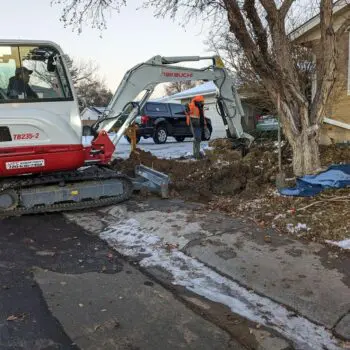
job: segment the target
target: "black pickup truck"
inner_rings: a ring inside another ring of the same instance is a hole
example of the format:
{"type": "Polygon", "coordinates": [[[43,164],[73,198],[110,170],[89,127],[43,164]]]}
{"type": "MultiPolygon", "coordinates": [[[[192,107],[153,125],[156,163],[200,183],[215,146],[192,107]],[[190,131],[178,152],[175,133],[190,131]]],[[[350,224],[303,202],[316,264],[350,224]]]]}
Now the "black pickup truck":
{"type": "MultiPolygon", "coordinates": [[[[152,137],[156,144],[162,144],[166,142],[168,136],[172,136],[179,142],[183,142],[186,137],[192,137],[191,129],[186,123],[185,106],[181,104],[171,103],[147,102],[141,112],[141,115],[137,117],[135,121],[138,126],[137,133],[137,143],[142,137],[146,139],[152,137]]],[[[207,128],[203,136],[203,140],[209,140],[212,132],[212,127],[211,120],[206,117],[206,122],[207,128]]]]}

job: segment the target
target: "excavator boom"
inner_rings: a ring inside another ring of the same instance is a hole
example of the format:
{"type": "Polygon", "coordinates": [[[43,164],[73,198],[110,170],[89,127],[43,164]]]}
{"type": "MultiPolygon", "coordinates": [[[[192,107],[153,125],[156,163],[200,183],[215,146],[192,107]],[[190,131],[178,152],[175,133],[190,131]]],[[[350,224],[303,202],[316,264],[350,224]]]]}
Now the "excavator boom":
{"type": "Polygon", "coordinates": [[[191,56],[169,57],[155,56],[149,60],[134,67],[127,72],[116,91],[107,108],[107,114],[102,117],[97,123],[95,127],[95,132],[99,132],[104,131],[109,132],[118,120],[126,114],[128,115],[112,141],[115,146],[116,146],[126,130],[134,120],[153,92],[155,87],[160,83],[182,81],[213,81],[218,89],[218,99],[223,121],[227,129],[227,133],[229,137],[238,139],[247,140],[249,145],[253,140],[253,137],[245,132],[242,127],[241,120],[244,114],[239,96],[235,88],[235,83],[233,78],[223,66],[221,59],[217,56],[202,57],[198,56],[191,56]],[[213,64],[202,69],[191,68],[171,65],[183,62],[193,62],[211,59],[213,64]],[[138,104],[132,104],[132,108],[128,110],[124,106],[130,106],[130,101],[133,101],[143,91],[143,95],[138,104]]]}

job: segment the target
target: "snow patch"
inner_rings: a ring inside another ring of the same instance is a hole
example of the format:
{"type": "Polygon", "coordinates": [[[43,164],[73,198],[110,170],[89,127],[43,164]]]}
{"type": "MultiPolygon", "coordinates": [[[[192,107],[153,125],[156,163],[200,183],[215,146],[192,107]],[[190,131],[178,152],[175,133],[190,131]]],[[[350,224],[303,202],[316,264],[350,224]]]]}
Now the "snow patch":
{"type": "Polygon", "coordinates": [[[286,218],[286,214],[283,214],[281,213],[277,215],[273,218],[272,223],[272,228],[276,228],[276,223],[274,223],[280,219],[282,219],[286,218]]]}
{"type": "MultiPolygon", "coordinates": [[[[173,159],[183,157],[192,157],[193,153],[192,154],[193,143],[185,141],[180,143],[175,141],[172,137],[169,137],[167,143],[163,144],[155,144],[152,138],[146,139],[142,138],[137,147],[145,151],[149,151],[150,152],[157,157],[163,159],[173,159]]],[[[116,147],[116,150],[114,156],[117,158],[122,158],[124,159],[128,158],[131,150],[131,147],[124,137],[122,137],[116,147]]],[[[91,142],[94,136],[82,136],[82,144],[86,147],[91,146],[91,142]]],[[[204,156],[206,150],[210,149],[207,141],[201,143],[201,152],[204,156]]],[[[109,133],[108,136],[112,140],[116,133],[109,133]]]]}
{"type": "MultiPolygon", "coordinates": [[[[138,143],[138,148],[151,152],[155,156],[162,159],[175,159],[183,157],[186,158],[193,158],[193,149],[192,151],[193,146],[192,142],[184,142],[180,143],[176,142],[176,143],[167,142],[166,144],[162,144],[158,145],[150,143],[150,142],[146,143],[147,140],[138,143]]],[[[205,154],[204,150],[208,144],[207,142],[202,142],[201,153],[203,155],[205,154]]],[[[129,153],[130,151],[130,145],[129,147],[129,153]]],[[[118,150],[118,145],[117,148],[118,150]]]]}
{"type": "MultiPolygon", "coordinates": [[[[199,222],[190,222],[187,220],[188,216],[187,212],[180,210],[169,212],[161,212],[154,210],[147,210],[137,214],[138,229],[148,233],[148,235],[153,235],[161,239],[165,242],[178,245],[179,249],[181,249],[194,239],[206,236],[210,236],[210,232],[202,228],[199,222]]],[[[135,214],[126,210],[124,207],[120,210],[108,213],[121,220],[122,218],[123,221],[134,218],[135,214]]]]}
{"type": "MultiPolygon", "coordinates": [[[[276,141],[274,143],[274,148],[278,148],[277,149],[279,148],[279,143],[280,142],[276,141]]],[[[281,147],[284,147],[286,145],[286,141],[281,141],[281,147]]]]}
{"type": "Polygon", "coordinates": [[[230,165],[230,162],[223,160],[222,160],[219,159],[214,162],[213,167],[217,169],[221,169],[230,165]]]}
{"type": "Polygon", "coordinates": [[[310,227],[309,229],[306,224],[302,223],[297,223],[299,224],[295,225],[291,223],[288,223],[286,227],[288,231],[289,232],[293,234],[298,233],[302,231],[310,231],[310,227]]]}
{"type": "Polygon", "coordinates": [[[330,244],[335,245],[343,249],[345,249],[350,250],[350,239],[345,239],[347,240],[337,241],[326,240],[326,243],[330,244]]]}
{"type": "Polygon", "coordinates": [[[279,219],[287,217],[286,216],[286,214],[281,214],[281,213],[277,215],[276,215],[273,220],[274,221],[279,219]]]}
{"type": "Polygon", "coordinates": [[[161,239],[157,236],[149,234],[147,235],[143,234],[140,228],[140,224],[137,220],[133,219],[128,219],[122,224],[113,225],[108,228],[100,234],[101,239],[105,240],[112,246],[117,250],[123,254],[130,257],[135,257],[146,254],[152,255],[154,251],[156,251],[161,244],[161,239]]]}
{"type": "Polygon", "coordinates": [[[275,190],[274,190],[271,192],[269,193],[275,197],[281,197],[281,195],[277,189],[275,190]]]}
{"type": "Polygon", "coordinates": [[[230,307],[232,311],[260,324],[268,326],[293,341],[295,348],[301,350],[323,349],[333,350],[340,349],[329,331],[322,327],[314,324],[306,319],[296,315],[280,305],[267,298],[262,297],[215,272],[198,261],[184,254],[176,249],[167,249],[164,240],[157,236],[150,233],[142,227],[141,223],[135,219],[131,218],[111,223],[99,236],[123,255],[140,258],[140,265],[144,267],[156,267],[164,269],[172,275],[174,285],[179,285],[212,301],[221,303],[230,307]]]}

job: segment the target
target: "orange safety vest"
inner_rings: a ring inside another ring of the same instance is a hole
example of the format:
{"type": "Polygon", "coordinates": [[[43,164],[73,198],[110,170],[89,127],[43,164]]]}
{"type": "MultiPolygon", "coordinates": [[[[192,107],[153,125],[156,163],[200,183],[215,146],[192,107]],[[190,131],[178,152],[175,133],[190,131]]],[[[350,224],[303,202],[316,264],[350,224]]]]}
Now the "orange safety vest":
{"type": "Polygon", "coordinates": [[[190,118],[200,118],[200,113],[199,109],[195,104],[195,102],[200,102],[204,103],[204,98],[202,95],[198,95],[193,98],[192,99],[188,106],[189,107],[189,111],[190,112],[186,113],[186,121],[187,125],[190,125],[190,118]]]}

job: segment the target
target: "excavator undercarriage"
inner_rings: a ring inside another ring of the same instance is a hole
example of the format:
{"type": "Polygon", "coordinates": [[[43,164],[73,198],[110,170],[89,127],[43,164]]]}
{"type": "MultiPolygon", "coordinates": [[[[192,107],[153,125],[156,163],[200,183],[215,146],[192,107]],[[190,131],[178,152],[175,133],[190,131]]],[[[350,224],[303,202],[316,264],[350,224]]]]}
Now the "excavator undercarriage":
{"type": "Polygon", "coordinates": [[[25,177],[17,177],[4,179],[1,183],[0,202],[0,216],[17,216],[25,214],[34,214],[48,212],[78,210],[116,204],[129,199],[133,191],[133,183],[131,179],[106,167],[91,166],[74,171],[62,172],[25,177]]]}
{"type": "Polygon", "coordinates": [[[144,188],[151,192],[156,193],[162,198],[168,198],[168,186],[170,181],[168,176],[142,165],[138,165],[135,169],[135,177],[131,178],[108,167],[94,166],[85,167],[75,171],[59,172],[55,173],[22,177],[16,177],[3,179],[0,183],[0,217],[7,217],[50,212],[80,210],[117,204],[125,201],[129,199],[134,191],[138,191],[144,188]]]}

